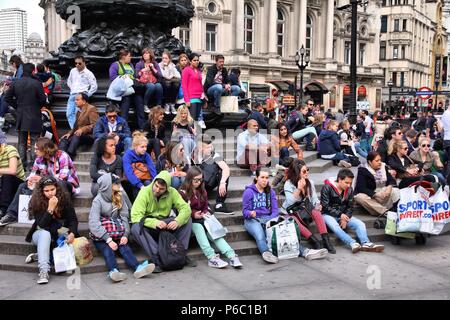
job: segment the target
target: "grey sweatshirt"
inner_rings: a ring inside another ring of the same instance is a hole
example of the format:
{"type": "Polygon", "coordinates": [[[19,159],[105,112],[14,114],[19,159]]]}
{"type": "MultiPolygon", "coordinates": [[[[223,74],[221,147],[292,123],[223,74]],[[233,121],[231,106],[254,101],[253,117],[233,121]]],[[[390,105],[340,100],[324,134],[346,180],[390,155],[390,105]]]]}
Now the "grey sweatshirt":
{"type": "Polygon", "coordinates": [[[112,205],[112,181],[111,174],[104,174],[98,179],[99,189],[98,195],[94,198],[89,216],[89,227],[90,231],[95,237],[100,238],[106,241],[109,237],[109,235],[101,223],[101,217],[111,217],[115,219],[121,219],[125,226],[125,237],[128,237],[130,233],[129,218],[129,208],[124,198],[122,200],[122,208],[120,211],[112,205]]]}

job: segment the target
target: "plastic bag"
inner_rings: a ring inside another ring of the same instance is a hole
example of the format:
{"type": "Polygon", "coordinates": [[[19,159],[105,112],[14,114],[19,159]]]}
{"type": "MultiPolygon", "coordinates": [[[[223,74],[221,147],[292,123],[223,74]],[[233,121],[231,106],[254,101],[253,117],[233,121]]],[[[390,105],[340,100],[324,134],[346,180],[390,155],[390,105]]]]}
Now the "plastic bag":
{"type": "Polygon", "coordinates": [[[73,245],[76,262],[78,266],[81,266],[86,265],[93,261],[93,255],[90,244],[87,238],[85,237],[82,237],[74,239],[73,245]]]}
{"type": "Polygon", "coordinates": [[[397,212],[389,211],[388,210],[387,216],[387,220],[385,229],[385,233],[389,235],[394,236],[411,239],[412,239],[416,238],[414,233],[397,233],[397,219],[398,217],[397,212]]]}
{"type": "Polygon", "coordinates": [[[210,236],[213,240],[215,240],[226,236],[227,232],[227,229],[223,227],[223,226],[217,219],[214,215],[205,215],[204,218],[204,225],[210,236]]]}
{"type": "Polygon", "coordinates": [[[55,268],[55,272],[57,273],[75,270],[77,267],[76,263],[74,250],[73,246],[68,244],[65,241],[62,245],[54,249],[53,250],[53,255],[55,268]]]}
{"type": "Polygon", "coordinates": [[[272,252],[275,255],[281,260],[285,259],[298,258],[300,253],[299,250],[300,246],[299,239],[300,233],[294,219],[292,218],[286,218],[282,216],[277,217],[279,218],[269,220],[266,224],[266,237],[269,248],[272,252]]]}
{"type": "Polygon", "coordinates": [[[426,217],[425,220],[423,216],[420,232],[427,233],[437,235],[447,232],[450,228],[450,204],[449,197],[446,191],[441,188],[439,188],[435,195],[430,198],[430,201],[432,214],[426,217]]]}
{"type": "Polygon", "coordinates": [[[398,213],[397,232],[420,232],[422,216],[426,216],[431,215],[431,210],[428,203],[430,192],[420,186],[417,187],[413,187],[405,188],[400,191],[400,200],[398,206],[398,213]]]}

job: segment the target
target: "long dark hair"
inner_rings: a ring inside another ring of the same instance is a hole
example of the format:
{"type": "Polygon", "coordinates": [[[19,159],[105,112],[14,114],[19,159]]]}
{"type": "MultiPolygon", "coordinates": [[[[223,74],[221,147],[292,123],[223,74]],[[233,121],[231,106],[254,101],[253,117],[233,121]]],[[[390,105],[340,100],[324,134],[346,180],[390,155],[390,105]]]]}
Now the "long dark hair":
{"type": "Polygon", "coordinates": [[[276,129],[279,130],[279,138],[281,138],[281,128],[285,127],[287,130],[287,134],[286,139],[290,139],[288,138],[292,136],[291,135],[289,128],[285,122],[281,122],[277,124],[276,129]]]}
{"type": "MultiPolygon", "coordinates": [[[[296,188],[298,184],[298,183],[300,179],[300,175],[302,168],[306,166],[305,162],[301,160],[295,159],[291,164],[289,167],[288,172],[288,179],[296,188]]],[[[305,178],[306,182],[305,190],[300,190],[301,194],[306,197],[307,196],[311,196],[312,190],[312,186],[310,180],[305,178]]]]}
{"type": "Polygon", "coordinates": [[[198,189],[197,193],[201,201],[204,201],[208,198],[204,196],[208,193],[206,193],[205,185],[204,181],[202,182],[197,190],[194,189],[192,183],[193,185],[193,180],[196,176],[203,175],[203,173],[201,169],[195,166],[191,166],[193,167],[190,167],[187,173],[185,180],[181,186],[180,189],[181,190],[185,193],[187,202],[195,194],[198,189]]]}
{"type": "Polygon", "coordinates": [[[44,195],[44,187],[52,185],[56,187],[56,196],[58,199],[58,203],[54,213],[56,218],[61,218],[64,210],[65,210],[69,202],[69,198],[67,194],[59,184],[57,180],[53,177],[49,176],[44,176],[36,186],[33,192],[31,199],[29,203],[29,219],[32,220],[38,215],[45,213],[47,211],[49,199],[44,195]]]}
{"type": "MultiPolygon", "coordinates": [[[[264,192],[266,196],[266,206],[270,211],[271,207],[271,187],[269,182],[265,188],[264,187],[264,192]]],[[[257,178],[260,176],[261,172],[265,172],[269,174],[270,177],[270,172],[268,168],[261,167],[256,169],[256,176],[254,180],[254,183],[256,186],[257,182],[257,178]]]]}
{"type": "Polygon", "coordinates": [[[171,141],[167,147],[166,150],[164,154],[166,159],[166,163],[168,163],[171,167],[179,165],[184,165],[183,159],[175,159],[176,154],[177,149],[183,146],[181,142],[173,141],[171,141]]]}

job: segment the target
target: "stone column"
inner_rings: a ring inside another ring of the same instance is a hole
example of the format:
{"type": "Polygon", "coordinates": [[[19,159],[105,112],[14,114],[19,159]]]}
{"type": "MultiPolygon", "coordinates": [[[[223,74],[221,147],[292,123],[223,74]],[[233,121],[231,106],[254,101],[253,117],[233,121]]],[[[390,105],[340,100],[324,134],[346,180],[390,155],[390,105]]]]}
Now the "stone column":
{"type": "Polygon", "coordinates": [[[269,53],[274,55],[277,54],[277,5],[277,1],[275,0],[270,0],[269,13],[269,28],[268,45],[268,49],[269,53]]]}
{"type": "Polygon", "coordinates": [[[56,51],[56,42],[57,42],[55,30],[56,26],[56,21],[57,15],[55,9],[54,4],[52,3],[49,8],[49,17],[50,15],[49,24],[49,30],[49,50],[52,51],[56,51]]]}
{"type": "Polygon", "coordinates": [[[326,30],[326,45],[325,58],[331,60],[333,55],[333,45],[334,13],[334,0],[328,0],[327,9],[326,30]]]}
{"type": "Polygon", "coordinates": [[[298,49],[303,45],[305,46],[306,44],[306,32],[307,12],[307,0],[299,0],[300,2],[299,23],[299,28],[298,32],[299,36],[299,40],[298,49]]]}
{"type": "Polygon", "coordinates": [[[234,50],[237,52],[241,52],[245,50],[244,45],[244,8],[245,8],[244,4],[244,0],[236,0],[235,5],[235,18],[233,34],[235,38],[234,50]]]}

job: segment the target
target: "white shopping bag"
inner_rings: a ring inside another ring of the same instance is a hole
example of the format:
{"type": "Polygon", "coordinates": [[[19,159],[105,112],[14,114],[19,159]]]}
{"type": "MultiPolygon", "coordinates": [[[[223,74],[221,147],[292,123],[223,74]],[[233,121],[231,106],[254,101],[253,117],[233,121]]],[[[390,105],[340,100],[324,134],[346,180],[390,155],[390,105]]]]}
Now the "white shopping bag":
{"type": "Polygon", "coordinates": [[[221,113],[238,113],[239,111],[238,105],[239,107],[238,97],[234,96],[222,96],[221,99],[221,113]]]}
{"type": "Polygon", "coordinates": [[[75,270],[77,268],[74,250],[72,245],[70,245],[65,242],[63,246],[53,249],[53,256],[55,268],[55,272],[57,273],[75,270]]]}
{"type": "Polygon", "coordinates": [[[227,232],[227,229],[223,227],[223,226],[214,215],[205,215],[204,218],[204,225],[210,236],[213,240],[214,240],[225,237],[227,232]]]}
{"type": "Polygon", "coordinates": [[[30,220],[28,216],[28,210],[29,204],[31,197],[31,195],[20,195],[19,198],[18,217],[18,223],[23,224],[33,224],[35,219],[31,220],[30,220]]]}
{"type": "Polygon", "coordinates": [[[430,200],[432,214],[426,219],[422,219],[421,232],[437,235],[447,232],[450,228],[450,206],[449,195],[441,187],[434,196],[431,197],[430,200]]]}
{"type": "Polygon", "coordinates": [[[400,200],[398,206],[398,211],[397,232],[420,232],[422,216],[427,217],[431,214],[431,210],[429,204],[429,192],[421,186],[416,187],[403,188],[400,192],[400,200]]]}
{"type": "Polygon", "coordinates": [[[266,229],[266,234],[268,245],[271,250],[273,254],[277,256],[279,260],[289,259],[294,258],[298,258],[300,253],[299,250],[300,245],[299,243],[298,236],[294,219],[290,218],[279,217],[279,223],[273,225],[273,220],[271,220],[265,225],[269,228],[266,229]]]}

